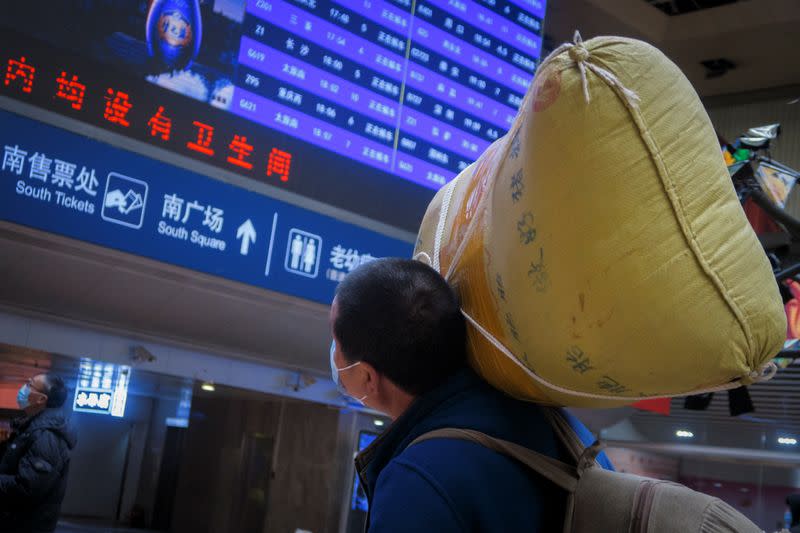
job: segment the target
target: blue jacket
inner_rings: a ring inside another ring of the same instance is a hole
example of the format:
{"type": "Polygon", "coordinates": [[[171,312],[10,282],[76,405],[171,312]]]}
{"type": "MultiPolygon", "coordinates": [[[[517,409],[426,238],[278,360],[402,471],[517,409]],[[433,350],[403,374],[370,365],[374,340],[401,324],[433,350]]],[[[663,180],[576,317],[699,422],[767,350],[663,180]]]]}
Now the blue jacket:
{"type": "MultiPolygon", "coordinates": [[[[513,460],[472,442],[452,439],[432,439],[407,448],[410,443],[423,434],[438,428],[467,428],[480,431],[494,437],[514,442],[555,458],[567,460],[552,429],[538,406],[514,399],[492,388],[471,371],[464,370],[435,390],[421,397],[356,459],[356,467],[369,501],[368,531],[375,533],[433,531],[440,533],[462,532],[561,531],[565,511],[566,493],[513,460]]],[[[594,437],[580,425],[583,441],[590,445],[594,437]]]]}

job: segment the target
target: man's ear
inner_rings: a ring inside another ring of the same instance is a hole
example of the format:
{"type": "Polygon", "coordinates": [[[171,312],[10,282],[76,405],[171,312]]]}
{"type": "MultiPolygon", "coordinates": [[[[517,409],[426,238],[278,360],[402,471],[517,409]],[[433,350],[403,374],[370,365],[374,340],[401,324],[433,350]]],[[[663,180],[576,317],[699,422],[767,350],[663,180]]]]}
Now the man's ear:
{"type": "Polygon", "coordinates": [[[365,389],[365,393],[370,396],[374,397],[378,391],[380,384],[381,376],[375,368],[369,362],[362,361],[360,366],[362,371],[366,376],[365,389]]]}
{"type": "Polygon", "coordinates": [[[46,405],[48,400],[48,396],[38,391],[31,390],[29,396],[29,403],[30,403],[37,407],[42,405],[46,405]]]}

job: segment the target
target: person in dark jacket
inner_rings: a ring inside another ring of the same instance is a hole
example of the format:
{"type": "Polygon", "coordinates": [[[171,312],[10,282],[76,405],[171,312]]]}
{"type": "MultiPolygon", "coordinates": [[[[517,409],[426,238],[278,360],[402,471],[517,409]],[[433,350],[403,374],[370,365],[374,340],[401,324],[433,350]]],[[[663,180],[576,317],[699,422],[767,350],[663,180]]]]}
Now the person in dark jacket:
{"type": "Polygon", "coordinates": [[[41,374],[32,378],[20,388],[17,400],[25,415],[12,423],[12,432],[9,439],[0,445],[0,531],[8,533],[42,533],[55,531],[66,486],[71,451],[76,443],[76,436],[69,426],[61,409],[67,397],[67,389],[62,379],[54,374],[41,374]]]}
{"type": "MultiPolygon", "coordinates": [[[[333,379],[344,393],[393,419],[392,425],[356,459],[356,467],[369,502],[368,531],[375,533],[421,531],[444,533],[467,532],[558,531],[562,528],[567,495],[548,481],[505,456],[469,441],[450,439],[431,439],[409,447],[410,443],[428,431],[443,428],[467,428],[513,442],[555,458],[566,459],[554,432],[538,405],[516,400],[491,387],[469,368],[466,357],[466,328],[455,293],[435,270],[417,261],[388,259],[371,262],[350,273],[339,286],[330,313],[333,338],[330,356],[333,379]]],[[[587,429],[580,427],[584,441],[591,438],[587,429]]]]}

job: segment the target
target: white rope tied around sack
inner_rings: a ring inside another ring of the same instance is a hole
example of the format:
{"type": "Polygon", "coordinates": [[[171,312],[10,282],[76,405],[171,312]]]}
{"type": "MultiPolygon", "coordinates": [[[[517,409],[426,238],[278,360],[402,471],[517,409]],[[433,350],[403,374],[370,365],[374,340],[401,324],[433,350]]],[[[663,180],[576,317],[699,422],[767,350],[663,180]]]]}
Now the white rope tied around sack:
{"type": "Polygon", "coordinates": [[[428,265],[433,267],[437,272],[441,273],[440,259],[442,242],[445,231],[445,226],[454,190],[458,177],[456,177],[445,186],[444,193],[440,208],[440,213],[435,234],[433,252],[433,258],[425,252],[419,252],[413,259],[424,262],[428,265]]]}
{"type": "Polygon", "coordinates": [[[633,91],[625,87],[615,75],[607,70],[590,61],[591,55],[584,45],[580,33],[576,30],[574,36],[573,43],[567,43],[563,44],[553,51],[543,63],[542,67],[551,60],[566,51],[570,57],[576,64],[580,72],[584,96],[587,103],[591,103],[591,97],[589,89],[589,83],[587,71],[590,71],[601,78],[610,86],[620,93],[627,101],[630,106],[637,106],[640,100],[637,94],[633,91]]]}
{"type": "Polygon", "coordinates": [[[421,262],[429,266],[432,266],[432,261],[430,255],[425,252],[419,252],[419,253],[415,255],[413,259],[417,261],[421,262]]]}
{"type": "Polygon", "coordinates": [[[616,396],[590,393],[566,388],[552,383],[535,372],[523,363],[505,346],[476,320],[462,309],[462,314],[472,326],[496,348],[518,366],[531,378],[537,383],[550,390],[571,396],[601,400],[627,402],[697,395],[734,389],[743,386],[770,380],[777,372],[777,366],[772,360],[761,366],[759,370],[751,372],[746,378],[741,378],[715,387],[701,389],[674,394],[664,395],[624,396],[616,396]]]}
{"type": "Polygon", "coordinates": [[[442,241],[445,231],[445,225],[447,220],[449,209],[453,194],[456,182],[458,178],[454,178],[445,188],[444,195],[440,209],[441,209],[440,215],[435,235],[433,255],[433,266],[437,272],[441,272],[440,263],[440,257],[442,241]]]}

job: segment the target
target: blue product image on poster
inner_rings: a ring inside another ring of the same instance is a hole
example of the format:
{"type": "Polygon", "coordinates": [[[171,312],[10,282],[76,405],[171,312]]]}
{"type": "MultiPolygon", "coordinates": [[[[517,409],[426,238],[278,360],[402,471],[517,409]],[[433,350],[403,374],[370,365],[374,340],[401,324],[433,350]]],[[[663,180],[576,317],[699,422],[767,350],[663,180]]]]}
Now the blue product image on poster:
{"type": "Polygon", "coordinates": [[[148,13],[146,24],[146,35],[148,50],[151,57],[162,70],[181,70],[187,68],[199,53],[202,37],[202,23],[200,11],[199,0],[155,0],[152,4],[148,13]]]}

